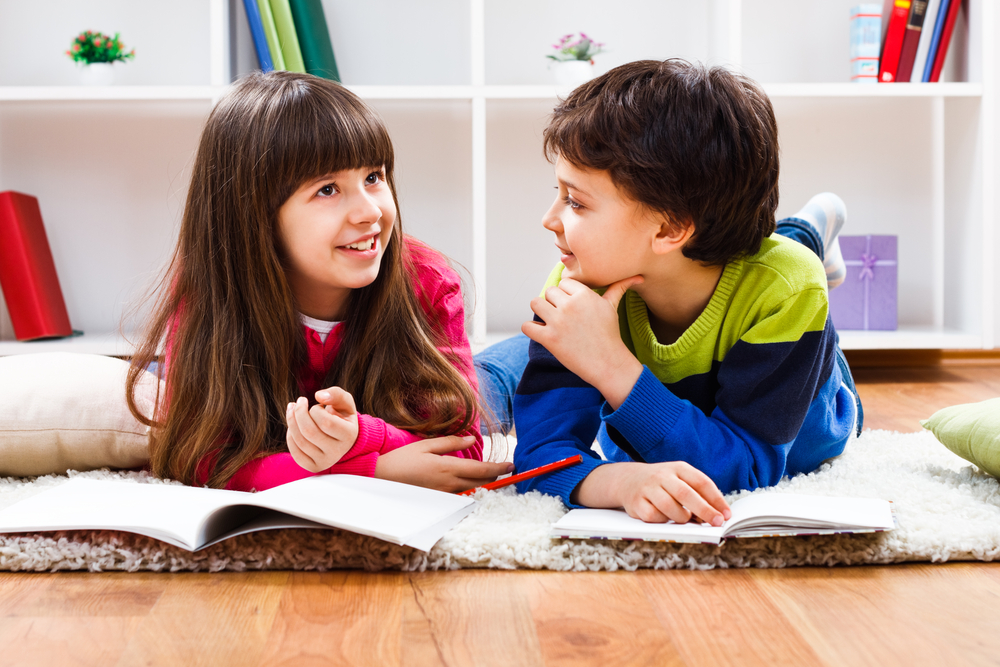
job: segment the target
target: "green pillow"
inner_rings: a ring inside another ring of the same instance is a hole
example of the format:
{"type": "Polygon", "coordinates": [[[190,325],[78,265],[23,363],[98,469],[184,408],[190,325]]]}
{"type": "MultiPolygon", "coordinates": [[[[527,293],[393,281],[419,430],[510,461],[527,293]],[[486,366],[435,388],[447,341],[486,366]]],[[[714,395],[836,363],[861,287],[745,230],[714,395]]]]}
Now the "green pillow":
{"type": "Polygon", "coordinates": [[[957,405],[940,410],[928,419],[921,422],[922,426],[929,430],[950,450],[959,456],[971,462],[992,476],[1000,478],[1000,397],[977,403],[957,405]]]}

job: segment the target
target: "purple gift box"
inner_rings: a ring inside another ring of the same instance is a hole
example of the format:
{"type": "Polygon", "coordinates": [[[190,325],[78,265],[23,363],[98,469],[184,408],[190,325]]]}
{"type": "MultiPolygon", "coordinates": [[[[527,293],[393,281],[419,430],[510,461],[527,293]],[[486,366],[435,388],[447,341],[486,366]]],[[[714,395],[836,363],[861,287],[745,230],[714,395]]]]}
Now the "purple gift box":
{"type": "Polygon", "coordinates": [[[839,243],[846,266],[846,278],[841,285],[830,291],[829,298],[830,310],[835,327],[839,330],[897,330],[897,237],[893,235],[869,235],[865,236],[839,236],[839,243]]]}

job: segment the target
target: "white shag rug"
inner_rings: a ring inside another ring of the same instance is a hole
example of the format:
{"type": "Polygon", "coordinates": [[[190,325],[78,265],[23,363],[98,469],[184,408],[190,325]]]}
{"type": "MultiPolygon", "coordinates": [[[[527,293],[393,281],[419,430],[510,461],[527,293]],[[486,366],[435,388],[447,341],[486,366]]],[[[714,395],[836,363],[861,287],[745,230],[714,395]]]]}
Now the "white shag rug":
{"type": "MultiPolygon", "coordinates": [[[[787,479],[767,492],[876,497],[892,500],[900,526],[892,532],[869,534],[731,540],[722,546],[646,542],[554,540],[548,537],[549,527],[566,512],[560,500],[535,493],[520,496],[511,489],[477,492],[477,510],[450,531],[429,553],[338,530],[280,530],[237,537],[195,554],[142,536],[112,531],[86,531],[22,535],[0,535],[0,571],[206,571],[378,569],[419,570],[472,568],[578,570],[695,569],[821,565],[881,564],[910,561],[1000,560],[1000,482],[952,454],[928,432],[905,434],[882,431],[868,431],[849,443],[845,454],[810,474],[787,479]]],[[[49,476],[32,479],[0,479],[0,508],[66,480],[67,476],[49,476]]],[[[73,474],[89,477],[117,477],[141,483],[163,483],[143,473],[100,471],[73,474]]]]}

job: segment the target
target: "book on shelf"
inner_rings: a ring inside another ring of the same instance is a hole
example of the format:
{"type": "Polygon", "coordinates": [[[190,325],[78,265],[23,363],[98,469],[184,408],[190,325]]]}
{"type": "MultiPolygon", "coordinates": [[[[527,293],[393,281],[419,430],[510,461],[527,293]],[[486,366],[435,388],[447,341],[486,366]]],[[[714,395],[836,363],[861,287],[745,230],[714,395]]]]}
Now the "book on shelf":
{"type": "Polygon", "coordinates": [[[257,4],[257,0],[243,0],[246,15],[259,66],[262,71],[267,72],[274,69],[259,8],[257,4]]]}
{"type": "Polygon", "coordinates": [[[850,47],[851,81],[859,83],[877,83],[878,79],[880,41],[882,20],[880,4],[872,3],[865,3],[853,7],[850,11],[850,47]]]}
{"type": "Polygon", "coordinates": [[[938,14],[943,0],[928,0],[927,6],[913,65],[910,82],[915,83],[922,82],[930,50],[931,41],[936,27],[938,14]]]}
{"type": "Polygon", "coordinates": [[[34,196],[13,191],[0,192],[0,283],[16,338],[21,341],[72,336],[73,332],[42,218],[38,200],[34,196]]]}
{"type": "Polygon", "coordinates": [[[351,475],[317,475],[254,493],[159,483],[140,483],[110,479],[74,478],[0,510],[0,533],[14,533],[77,530],[116,530],[144,535],[190,551],[200,550],[235,536],[259,531],[290,528],[338,528],[427,552],[452,527],[473,510],[476,502],[468,497],[380,479],[351,475]]]}
{"type": "Polygon", "coordinates": [[[256,0],[272,63],[273,68],[279,70],[285,70],[286,66],[282,52],[274,17],[269,0],[256,0]]]}
{"type": "Polygon", "coordinates": [[[295,72],[306,73],[300,46],[293,18],[289,0],[270,0],[270,5],[278,35],[279,47],[282,52],[284,63],[284,69],[295,72]]]}
{"type": "Polygon", "coordinates": [[[909,82],[911,77],[928,4],[927,0],[912,0],[902,44],[900,50],[900,57],[895,78],[895,82],[909,82]]]}
{"type": "Polygon", "coordinates": [[[720,545],[730,538],[793,536],[880,532],[894,529],[895,522],[890,501],[880,499],[822,496],[778,493],[755,493],[731,503],[732,517],[720,527],[695,522],[683,523],[647,523],[631,517],[622,510],[602,509],[573,509],[553,525],[550,536],[567,539],[599,539],[661,541],[720,545]]]}
{"type": "Polygon", "coordinates": [[[938,43],[934,52],[932,67],[928,77],[928,82],[939,82],[941,73],[957,18],[958,12],[962,4],[960,0],[949,0],[946,14],[938,43]]]}
{"type": "Polygon", "coordinates": [[[892,0],[888,16],[883,15],[883,21],[887,23],[887,27],[880,54],[879,75],[879,81],[883,83],[895,82],[899,64],[902,46],[911,4],[910,0],[892,0]]]}
{"type": "Polygon", "coordinates": [[[290,0],[290,6],[301,50],[305,70],[310,74],[340,82],[340,77],[335,58],[327,22],[321,0],[290,0]]]}

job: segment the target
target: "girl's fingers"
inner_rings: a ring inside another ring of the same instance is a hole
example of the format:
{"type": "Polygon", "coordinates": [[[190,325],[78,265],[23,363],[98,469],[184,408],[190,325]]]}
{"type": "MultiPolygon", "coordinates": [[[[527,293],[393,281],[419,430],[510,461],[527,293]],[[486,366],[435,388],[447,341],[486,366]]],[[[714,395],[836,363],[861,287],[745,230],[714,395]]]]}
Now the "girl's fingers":
{"type": "Polygon", "coordinates": [[[315,405],[309,411],[310,416],[320,432],[328,437],[338,441],[346,440],[351,433],[351,424],[343,417],[337,414],[329,412],[325,406],[315,405]]]}
{"type": "MultiPolygon", "coordinates": [[[[419,443],[425,452],[436,454],[443,454],[463,450],[468,448],[475,444],[476,440],[474,436],[444,436],[441,437],[425,439],[419,443]]],[[[453,459],[456,461],[463,461],[463,459],[453,459]]]]}
{"type": "Polygon", "coordinates": [[[464,478],[482,484],[491,482],[500,476],[506,474],[512,470],[512,464],[506,463],[496,463],[465,459],[450,458],[448,468],[449,472],[457,477],[464,478]]]}
{"type": "Polygon", "coordinates": [[[319,403],[332,407],[334,411],[343,417],[348,417],[357,413],[356,403],[353,398],[352,394],[339,387],[334,386],[326,389],[321,390],[316,393],[316,398],[319,403]]]}
{"type": "Polygon", "coordinates": [[[309,443],[304,443],[297,425],[294,413],[290,407],[287,417],[288,427],[286,431],[286,443],[295,462],[302,467],[311,471],[315,471],[318,467],[314,457],[318,454],[318,450],[309,443]]]}

